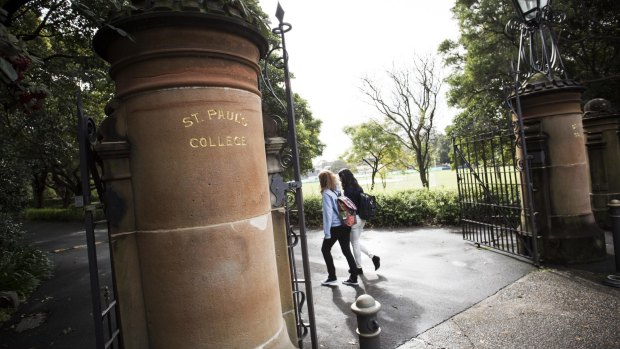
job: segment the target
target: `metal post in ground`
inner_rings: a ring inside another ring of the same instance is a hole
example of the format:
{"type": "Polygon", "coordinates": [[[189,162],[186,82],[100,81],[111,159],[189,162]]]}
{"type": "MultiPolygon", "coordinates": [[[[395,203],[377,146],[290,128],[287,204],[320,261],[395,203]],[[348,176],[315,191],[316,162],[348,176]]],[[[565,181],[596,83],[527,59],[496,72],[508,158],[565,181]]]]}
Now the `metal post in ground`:
{"type": "Polygon", "coordinates": [[[608,205],[609,209],[609,213],[612,230],[612,236],[614,249],[615,261],[615,274],[608,275],[605,281],[607,285],[615,287],[620,287],[620,200],[613,199],[608,205]]]}
{"type": "Polygon", "coordinates": [[[358,333],[359,339],[360,349],[380,349],[380,337],[381,329],[377,320],[376,316],[382,305],[367,293],[358,297],[355,303],[351,304],[351,309],[357,316],[358,327],[356,331],[358,333]]]}

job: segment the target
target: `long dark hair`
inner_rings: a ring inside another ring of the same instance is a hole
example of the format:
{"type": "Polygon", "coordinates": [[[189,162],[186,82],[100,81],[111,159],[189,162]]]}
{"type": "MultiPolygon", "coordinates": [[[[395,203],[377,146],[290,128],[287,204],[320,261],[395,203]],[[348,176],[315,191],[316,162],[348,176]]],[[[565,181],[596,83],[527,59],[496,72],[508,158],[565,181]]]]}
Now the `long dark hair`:
{"type": "Polygon", "coordinates": [[[356,189],[361,189],[361,186],[359,185],[357,180],[349,169],[345,168],[338,172],[339,177],[344,189],[346,187],[352,187],[356,189]]]}

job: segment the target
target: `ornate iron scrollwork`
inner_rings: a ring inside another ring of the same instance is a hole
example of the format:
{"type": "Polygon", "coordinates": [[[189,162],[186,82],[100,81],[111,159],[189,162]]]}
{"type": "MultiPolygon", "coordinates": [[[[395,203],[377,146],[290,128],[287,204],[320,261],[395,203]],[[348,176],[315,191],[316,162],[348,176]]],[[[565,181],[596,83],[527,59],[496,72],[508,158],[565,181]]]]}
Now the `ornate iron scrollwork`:
{"type": "Polygon", "coordinates": [[[293,164],[293,156],[291,148],[287,146],[286,146],[281,150],[280,155],[280,163],[282,167],[286,169],[291,167],[293,164]]]}
{"type": "Polygon", "coordinates": [[[537,73],[543,74],[549,81],[553,80],[556,76],[568,79],[559,51],[557,43],[557,37],[552,28],[553,26],[564,22],[566,18],[566,14],[562,12],[552,10],[550,6],[545,6],[539,13],[536,20],[525,22],[517,17],[511,19],[505,24],[504,33],[510,40],[514,42],[518,40],[519,51],[517,69],[521,77],[521,81],[525,81],[537,73]],[[524,71],[519,71],[521,63],[525,64],[528,68],[524,71]]]}

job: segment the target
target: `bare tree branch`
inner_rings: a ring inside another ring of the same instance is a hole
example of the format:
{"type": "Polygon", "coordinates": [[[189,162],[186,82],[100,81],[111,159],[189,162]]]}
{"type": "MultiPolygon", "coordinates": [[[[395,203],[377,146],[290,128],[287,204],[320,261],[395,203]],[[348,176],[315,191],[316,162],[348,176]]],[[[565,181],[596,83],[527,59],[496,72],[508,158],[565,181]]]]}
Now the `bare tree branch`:
{"type": "Polygon", "coordinates": [[[393,67],[391,71],[386,72],[389,83],[389,99],[385,97],[382,86],[369,78],[363,78],[361,90],[380,114],[387,119],[394,128],[382,127],[385,132],[396,137],[401,144],[413,153],[415,160],[414,168],[419,171],[423,186],[428,188],[428,171],[430,163],[430,137],[434,127],[434,120],[436,113],[438,95],[442,87],[442,83],[434,56],[415,56],[412,69],[397,69],[393,67]]]}

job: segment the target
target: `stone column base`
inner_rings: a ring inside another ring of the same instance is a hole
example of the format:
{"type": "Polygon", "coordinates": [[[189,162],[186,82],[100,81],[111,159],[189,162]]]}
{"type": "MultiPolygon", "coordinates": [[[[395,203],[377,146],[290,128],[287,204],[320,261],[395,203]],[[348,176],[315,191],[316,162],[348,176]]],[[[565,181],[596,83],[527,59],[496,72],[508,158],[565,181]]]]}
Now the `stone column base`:
{"type": "Polygon", "coordinates": [[[604,231],[599,228],[596,223],[592,214],[572,217],[551,217],[553,229],[549,232],[542,234],[544,257],[545,262],[564,264],[576,264],[589,263],[603,260],[606,256],[605,241],[604,231]]]}

